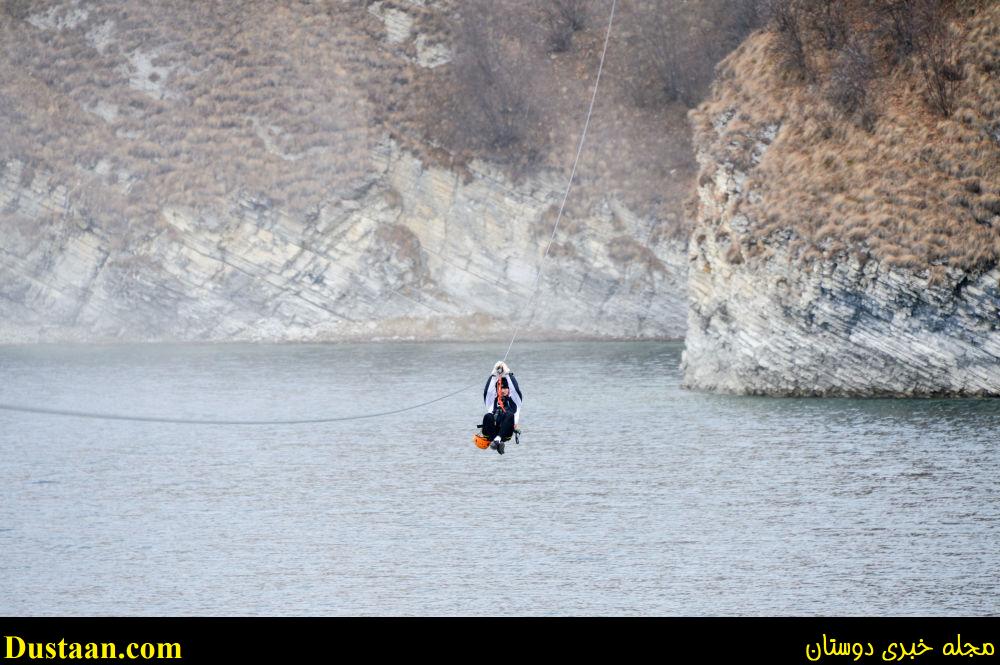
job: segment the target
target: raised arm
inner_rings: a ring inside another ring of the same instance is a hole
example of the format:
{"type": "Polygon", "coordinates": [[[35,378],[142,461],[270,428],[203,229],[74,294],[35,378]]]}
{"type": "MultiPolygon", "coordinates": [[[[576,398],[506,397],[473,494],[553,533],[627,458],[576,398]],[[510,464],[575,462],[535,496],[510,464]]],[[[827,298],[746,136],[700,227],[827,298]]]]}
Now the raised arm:
{"type": "Polygon", "coordinates": [[[493,407],[496,402],[497,395],[496,390],[496,375],[491,375],[487,380],[483,391],[485,413],[492,413],[493,407]]]}
{"type": "Polygon", "coordinates": [[[512,388],[510,391],[510,397],[517,407],[514,416],[515,422],[515,426],[517,426],[523,410],[523,396],[516,379],[512,373],[507,374],[508,383],[512,388]]]}

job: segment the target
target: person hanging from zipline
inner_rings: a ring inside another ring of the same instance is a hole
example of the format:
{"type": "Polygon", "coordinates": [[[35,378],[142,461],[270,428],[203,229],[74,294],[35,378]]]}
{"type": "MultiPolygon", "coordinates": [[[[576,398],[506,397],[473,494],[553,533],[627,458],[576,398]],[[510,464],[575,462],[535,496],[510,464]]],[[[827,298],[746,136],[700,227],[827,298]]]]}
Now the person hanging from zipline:
{"type": "Polygon", "coordinates": [[[512,438],[518,428],[523,397],[521,390],[516,379],[505,362],[499,361],[495,365],[491,374],[487,379],[483,394],[484,404],[486,411],[481,425],[482,435],[475,435],[475,442],[480,448],[493,447],[500,454],[504,454],[506,442],[512,438]],[[499,441],[493,441],[499,434],[499,441]]]}

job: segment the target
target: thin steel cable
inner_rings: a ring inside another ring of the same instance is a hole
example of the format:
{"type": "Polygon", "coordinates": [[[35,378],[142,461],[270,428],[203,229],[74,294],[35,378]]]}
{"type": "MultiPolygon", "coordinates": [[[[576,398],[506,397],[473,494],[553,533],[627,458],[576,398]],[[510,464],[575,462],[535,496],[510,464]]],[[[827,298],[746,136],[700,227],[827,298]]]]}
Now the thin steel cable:
{"type": "Polygon", "coordinates": [[[532,313],[531,306],[537,293],[545,261],[557,232],[572,185],[576,174],[579,161],[585,141],[597,96],[600,80],[604,65],[614,19],[617,0],[613,0],[607,30],[592,96],[568,183],[558,213],[553,229],[540,262],[529,300],[522,309],[527,310],[529,318],[516,326],[509,345],[503,357],[503,361],[506,361],[517,337],[519,329],[530,322],[532,313]]]}
{"type": "Polygon", "coordinates": [[[305,419],[269,420],[229,420],[186,418],[176,418],[153,416],[142,416],[46,408],[0,403],[0,410],[16,412],[107,420],[195,425],[244,425],[248,426],[316,424],[365,419],[392,415],[416,409],[452,397],[477,385],[477,381],[448,394],[422,403],[387,411],[338,417],[305,419]]]}

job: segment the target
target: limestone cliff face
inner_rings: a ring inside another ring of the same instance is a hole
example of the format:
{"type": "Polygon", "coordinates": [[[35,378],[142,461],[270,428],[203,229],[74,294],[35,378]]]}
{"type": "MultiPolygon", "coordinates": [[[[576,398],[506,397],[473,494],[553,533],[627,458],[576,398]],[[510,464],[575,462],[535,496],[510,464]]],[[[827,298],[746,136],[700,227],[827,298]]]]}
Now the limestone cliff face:
{"type": "Polygon", "coordinates": [[[203,340],[498,339],[510,334],[518,321],[529,336],[556,338],[678,338],[684,331],[685,248],[654,233],[658,220],[638,217],[611,198],[583,218],[564,218],[548,259],[541,260],[565,183],[558,174],[544,174],[516,185],[486,164],[474,163],[465,174],[426,165],[387,139],[378,144],[371,157],[370,177],[352,192],[329,199],[309,218],[291,217],[269,201],[245,197],[210,213],[165,207],[150,232],[127,240],[88,220],[86,212],[74,209],[66,185],[15,160],[0,166],[0,205],[6,213],[0,250],[0,342],[135,340],[203,340]],[[527,306],[538,267],[544,267],[539,292],[532,305],[527,306]]]}
{"type": "Polygon", "coordinates": [[[759,223],[745,213],[756,194],[748,185],[783,129],[780,122],[764,121],[739,129],[744,141],[734,142],[726,129],[745,110],[733,105],[711,116],[695,134],[702,174],[698,191],[699,215],[689,248],[689,311],[683,367],[685,385],[693,389],[744,394],[776,395],[919,396],[983,396],[1000,394],[1000,269],[976,273],[955,269],[914,271],[846,254],[805,264],[791,256],[787,241],[790,233],[755,239],[753,256],[747,250],[748,229],[759,223]]]}

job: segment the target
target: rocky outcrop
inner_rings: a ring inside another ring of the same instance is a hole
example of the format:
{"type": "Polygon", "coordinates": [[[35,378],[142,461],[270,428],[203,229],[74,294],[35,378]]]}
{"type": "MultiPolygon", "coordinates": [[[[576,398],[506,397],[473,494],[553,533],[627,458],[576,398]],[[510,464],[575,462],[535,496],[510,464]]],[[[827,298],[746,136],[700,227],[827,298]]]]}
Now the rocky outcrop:
{"type": "Polygon", "coordinates": [[[748,241],[748,230],[757,223],[744,212],[756,194],[747,184],[783,127],[776,123],[760,123],[739,133],[748,140],[737,145],[727,135],[727,125],[741,113],[739,108],[725,108],[700,126],[695,138],[702,174],[698,191],[698,220],[689,246],[689,310],[683,370],[687,388],[731,393],[768,395],[925,396],[983,396],[1000,394],[1000,269],[976,272],[954,269],[910,270],[845,253],[806,264],[790,253],[788,241],[794,230],[748,241]]]}
{"type": "Polygon", "coordinates": [[[677,338],[683,331],[684,248],[675,241],[657,238],[657,219],[640,218],[610,197],[585,217],[565,218],[547,259],[542,256],[565,184],[560,173],[545,173],[517,185],[485,163],[474,163],[462,174],[427,165],[386,138],[373,150],[370,177],[353,191],[327,200],[314,216],[291,216],[266,199],[242,196],[223,209],[194,211],[165,206],[151,231],[124,239],[73,207],[66,186],[16,160],[4,164],[0,173],[0,206],[4,211],[0,257],[0,341],[196,340],[492,339],[507,336],[519,322],[527,336],[550,338],[677,338]],[[539,266],[544,270],[536,298],[530,296],[539,266]]]}
{"type": "Polygon", "coordinates": [[[421,17],[434,14],[435,6],[422,0],[404,0],[401,7],[389,6],[380,0],[376,0],[368,8],[368,12],[381,20],[384,24],[384,40],[394,51],[416,65],[432,69],[446,64],[452,60],[453,55],[450,47],[416,28],[416,24],[421,17]]]}

